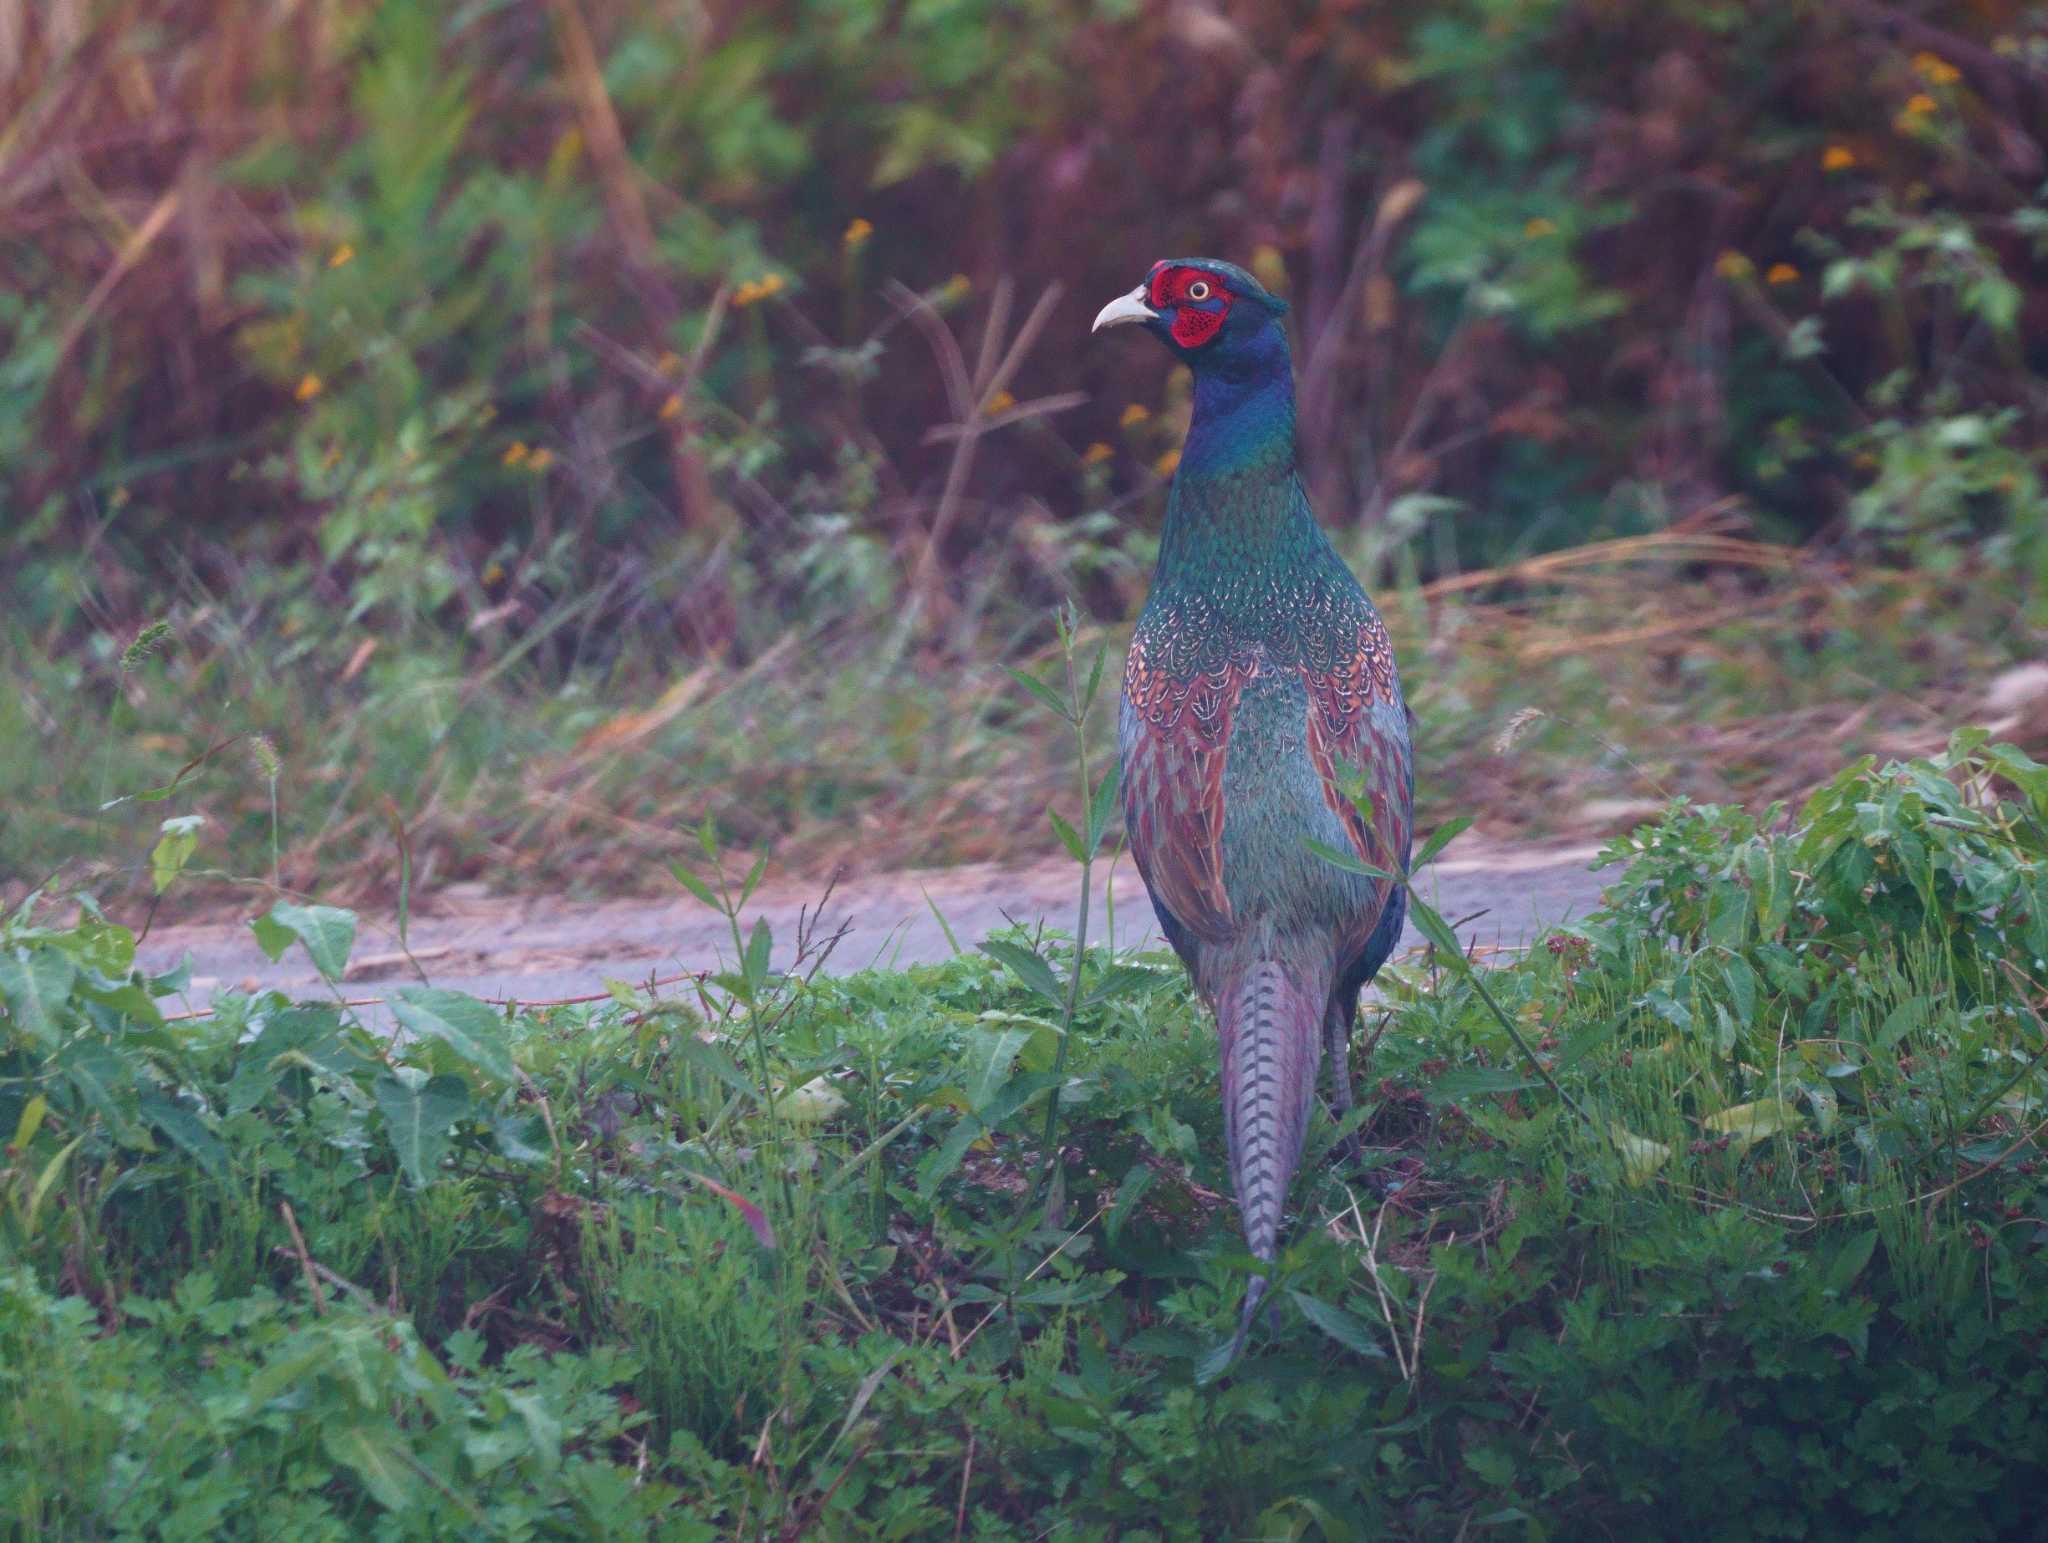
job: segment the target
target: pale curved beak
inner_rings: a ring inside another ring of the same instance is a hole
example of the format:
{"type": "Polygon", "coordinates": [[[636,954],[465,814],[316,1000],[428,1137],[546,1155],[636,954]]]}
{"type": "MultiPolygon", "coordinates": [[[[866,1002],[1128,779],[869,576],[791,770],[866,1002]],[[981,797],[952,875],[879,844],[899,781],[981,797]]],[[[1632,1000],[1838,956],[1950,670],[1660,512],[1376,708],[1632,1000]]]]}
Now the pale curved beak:
{"type": "Polygon", "coordinates": [[[1098,332],[1106,327],[1153,320],[1159,315],[1146,304],[1147,292],[1145,286],[1141,285],[1129,293],[1113,300],[1098,313],[1090,332],[1098,332]]]}

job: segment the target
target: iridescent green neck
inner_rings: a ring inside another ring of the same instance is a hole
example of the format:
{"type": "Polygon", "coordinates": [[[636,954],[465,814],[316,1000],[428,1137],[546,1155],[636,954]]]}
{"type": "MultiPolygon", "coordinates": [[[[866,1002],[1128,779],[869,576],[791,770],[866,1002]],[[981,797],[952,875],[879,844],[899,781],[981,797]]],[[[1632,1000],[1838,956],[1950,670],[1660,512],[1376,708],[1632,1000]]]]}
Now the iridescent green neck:
{"type": "Polygon", "coordinates": [[[1161,542],[1157,584],[1172,587],[1178,580],[1210,584],[1232,573],[1299,565],[1325,544],[1296,482],[1294,385],[1285,332],[1271,324],[1252,336],[1231,340],[1228,350],[1196,366],[1193,415],[1169,502],[1161,542]]]}

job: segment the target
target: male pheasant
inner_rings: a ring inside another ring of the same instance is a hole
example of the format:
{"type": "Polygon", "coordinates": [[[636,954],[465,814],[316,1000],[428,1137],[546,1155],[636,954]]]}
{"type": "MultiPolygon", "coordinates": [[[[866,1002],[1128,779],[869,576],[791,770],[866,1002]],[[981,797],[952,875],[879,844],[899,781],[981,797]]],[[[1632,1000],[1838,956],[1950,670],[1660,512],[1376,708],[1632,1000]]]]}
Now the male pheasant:
{"type": "MultiPolygon", "coordinates": [[[[1322,1053],[1329,1051],[1336,1111],[1351,1107],[1348,1050],[1361,990],[1390,955],[1406,915],[1405,890],[1340,869],[1308,850],[1310,838],[1388,872],[1405,872],[1411,849],[1413,785],[1409,722],[1387,633],[1375,607],[1315,521],[1297,469],[1293,378],[1282,302],[1241,267],[1207,258],[1156,262],[1142,285],[1103,308],[1092,329],[1138,323],[1193,371],[1193,416],[1170,492],[1154,582],[1128,652],[1121,709],[1122,793],[1129,843],[1164,933],[1217,1015],[1229,1160],[1246,1240],[1255,1258],[1273,1260],[1286,1196],[1301,1154],[1322,1053]]],[[[1247,1327],[1267,1281],[1257,1277],[1243,1304],[1247,1327]]]]}

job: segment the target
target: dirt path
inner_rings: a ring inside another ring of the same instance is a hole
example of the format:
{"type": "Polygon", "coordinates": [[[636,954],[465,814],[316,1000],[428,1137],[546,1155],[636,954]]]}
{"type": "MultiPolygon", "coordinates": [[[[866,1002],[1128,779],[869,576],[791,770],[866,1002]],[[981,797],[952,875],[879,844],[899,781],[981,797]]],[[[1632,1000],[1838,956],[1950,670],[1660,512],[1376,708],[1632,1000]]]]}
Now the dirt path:
{"type": "MultiPolygon", "coordinates": [[[[412,953],[433,983],[483,996],[547,1000],[601,991],[606,977],[638,984],[719,963],[732,952],[724,921],[690,899],[585,901],[543,896],[494,897],[461,891],[424,899],[409,928],[412,953]]],[[[1071,928],[1076,897],[1074,868],[1063,863],[1013,869],[984,865],[878,875],[839,885],[825,908],[823,932],[851,925],[829,964],[836,971],[936,961],[951,951],[934,906],[964,948],[1013,919],[1071,928]]],[[[1598,901],[1598,877],[1586,869],[1595,847],[1484,847],[1477,846],[1432,868],[1423,887],[1449,919],[1465,920],[1460,935],[1490,945],[1521,945],[1543,926],[1589,910],[1598,901]]],[[[261,954],[245,925],[225,922],[161,928],[138,951],[145,968],[162,970],[191,955],[193,1007],[205,1005],[215,990],[276,986],[300,996],[327,995],[303,953],[295,949],[274,965],[261,954]]],[[[398,948],[392,917],[363,917],[347,982],[350,997],[370,997],[418,978],[398,948]]],[[[815,906],[822,886],[764,885],[748,910],[770,922],[778,965],[790,961],[801,908],[815,906]]],[[[1115,942],[1128,947],[1158,933],[1137,873],[1125,862],[1114,875],[1115,942]]],[[[1098,887],[1091,937],[1106,936],[1102,892],[1098,887]]]]}

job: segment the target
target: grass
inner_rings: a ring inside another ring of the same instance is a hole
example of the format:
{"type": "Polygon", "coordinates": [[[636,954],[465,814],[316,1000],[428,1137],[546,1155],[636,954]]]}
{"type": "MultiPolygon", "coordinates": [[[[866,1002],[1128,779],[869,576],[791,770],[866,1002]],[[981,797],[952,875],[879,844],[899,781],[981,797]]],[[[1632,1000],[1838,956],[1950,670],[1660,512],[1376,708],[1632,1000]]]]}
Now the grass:
{"type": "MultiPolygon", "coordinates": [[[[834,977],[816,972],[830,938],[776,975],[743,903],[752,883],[706,838],[684,872],[734,923],[733,959],[686,994],[527,1010],[412,986],[397,995],[406,1038],[373,1035],[344,1006],[222,995],[205,1014],[165,1017],[181,982],[132,975],[130,935],[92,908],[16,915],[0,938],[0,1125],[14,1132],[0,1178],[0,1509],[16,1534],[747,1536],[1373,1537],[1509,1527],[1523,1535],[2027,1536],[2042,1475],[2048,1194],[2039,1174],[2048,903],[2048,769],[1969,735],[1932,760],[1845,769],[1789,821],[1681,802],[1612,847],[1606,910],[1483,976],[1440,953],[1406,959],[1363,1029],[1372,1072],[1355,1130],[1315,1129],[1272,1299],[1280,1313],[1226,1360],[1247,1273],[1224,1172],[1211,1031],[1176,964],[1021,933],[941,966],[834,977]],[[1517,1054],[1499,1015],[1518,1025],[1582,1121],[1517,1054]],[[1050,1150],[1041,1123],[1055,1086],[1062,1112],[1050,1150]]],[[[279,904],[265,933],[338,978],[353,932],[345,911],[279,904]]]]}
{"type": "MultiPolygon", "coordinates": [[[[498,888],[644,893],[660,857],[688,850],[694,827],[710,817],[727,840],[796,873],[1048,857],[1058,851],[1036,815],[1068,780],[1067,751],[1005,688],[1000,660],[1029,667],[1050,657],[1051,635],[992,609],[956,654],[875,656],[873,617],[802,629],[743,662],[678,661],[647,631],[576,645],[577,616],[551,613],[518,639],[490,628],[455,641],[428,629],[386,646],[370,631],[193,589],[159,607],[170,628],[154,656],[122,667],[127,634],[96,633],[82,651],[9,615],[0,678],[0,895],[11,904],[55,872],[112,900],[149,892],[143,853],[165,814],[204,815],[200,844],[172,907],[213,910],[247,903],[222,877],[273,870],[289,889],[353,903],[393,901],[407,854],[416,887],[485,879],[498,888]],[[168,797],[97,808],[111,798],[168,787],[168,797]]],[[[1417,718],[1425,818],[1481,809],[1491,838],[1600,834],[1646,814],[1670,787],[1722,802],[1804,797],[1845,756],[1932,750],[1947,724],[1972,713],[1987,681],[2030,651],[2032,634],[1966,572],[1949,579],[1811,555],[1694,526],[1432,582],[1388,582],[1380,590],[1417,718]]],[[[1101,706],[1088,719],[1092,745],[1106,753],[1114,715],[1101,706]]]]}

